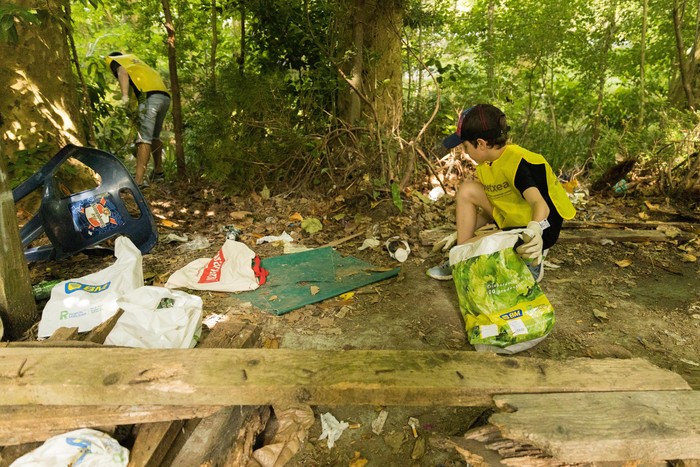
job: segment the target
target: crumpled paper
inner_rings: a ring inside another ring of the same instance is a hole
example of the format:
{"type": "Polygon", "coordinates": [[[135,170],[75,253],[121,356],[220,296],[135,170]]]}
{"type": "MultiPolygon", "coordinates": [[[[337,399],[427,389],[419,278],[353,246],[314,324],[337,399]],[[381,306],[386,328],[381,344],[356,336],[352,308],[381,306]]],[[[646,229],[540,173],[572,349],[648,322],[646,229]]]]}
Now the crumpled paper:
{"type": "Polygon", "coordinates": [[[321,415],[322,433],[318,440],[321,440],[327,437],[327,444],[329,449],[332,449],[336,441],[349,426],[347,422],[337,420],[331,413],[328,412],[321,415]]]}
{"type": "Polygon", "coordinates": [[[254,451],[246,467],[282,467],[300,450],[314,421],[314,415],[312,409],[308,406],[283,408],[273,407],[278,423],[278,427],[271,442],[263,447],[254,451]]]}
{"type": "Polygon", "coordinates": [[[285,243],[293,242],[293,239],[285,230],[281,235],[277,236],[265,236],[256,240],[256,244],[269,243],[277,242],[281,241],[285,243]]]}

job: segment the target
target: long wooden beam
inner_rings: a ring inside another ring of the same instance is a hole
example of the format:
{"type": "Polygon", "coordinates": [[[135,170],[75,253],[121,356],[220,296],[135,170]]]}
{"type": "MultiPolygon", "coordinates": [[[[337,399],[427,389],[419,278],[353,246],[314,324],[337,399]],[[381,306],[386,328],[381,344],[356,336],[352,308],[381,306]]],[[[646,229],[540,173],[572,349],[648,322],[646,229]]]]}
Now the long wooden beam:
{"type": "Polygon", "coordinates": [[[688,384],[677,374],[654,366],[643,359],[607,360],[576,359],[556,361],[522,357],[505,357],[485,353],[454,351],[353,350],[349,351],[271,349],[174,349],[168,350],[116,348],[78,349],[0,348],[0,405],[95,405],[106,406],[129,405],[287,405],[292,404],[329,405],[481,406],[490,406],[493,394],[600,391],[667,390],[690,390],[688,384]]]}

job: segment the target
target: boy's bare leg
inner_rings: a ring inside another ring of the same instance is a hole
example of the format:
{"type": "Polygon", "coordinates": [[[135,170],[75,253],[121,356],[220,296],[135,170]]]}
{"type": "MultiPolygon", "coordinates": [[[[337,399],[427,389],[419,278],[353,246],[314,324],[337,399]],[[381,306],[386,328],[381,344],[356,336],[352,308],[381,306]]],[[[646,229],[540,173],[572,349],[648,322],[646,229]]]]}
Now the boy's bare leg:
{"type": "Polygon", "coordinates": [[[162,153],[163,147],[162,141],[159,139],[154,139],[152,143],[152,151],[154,163],[154,174],[162,174],[164,169],[162,165],[163,157],[162,153]]]}
{"type": "Polygon", "coordinates": [[[151,144],[147,143],[137,143],[136,165],[135,176],[135,180],[138,186],[139,185],[143,184],[145,174],[146,170],[149,160],[151,152],[151,144]]]}
{"type": "Polygon", "coordinates": [[[457,244],[462,244],[467,242],[475,237],[475,231],[481,227],[492,221],[491,215],[493,208],[486,195],[483,185],[477,181],[470,180],[462,183],[456,195],[456,214],[457,236],[457,244]]]}

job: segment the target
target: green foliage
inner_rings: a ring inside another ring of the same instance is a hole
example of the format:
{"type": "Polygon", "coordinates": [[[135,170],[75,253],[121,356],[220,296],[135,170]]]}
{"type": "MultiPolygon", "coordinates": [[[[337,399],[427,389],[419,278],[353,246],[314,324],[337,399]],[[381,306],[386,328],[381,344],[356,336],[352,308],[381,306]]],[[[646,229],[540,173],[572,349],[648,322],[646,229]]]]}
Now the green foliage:
{"type": "Polygon", "coordinates": [[[0,42],[8,43],[13,45],[18,43],[19,39],[16,24],[18,22],[41,24],[41,21],[36,9],[32,9],[16,5],[0,3],[0,42]]]}
{"type": "Polygon", "coordinates": [[[391,195],[393,203],[401,214],[403,211],[403,201],[401,197],[401,192],[399,184],[393,181],[390,186],[391,190],[391,195]]]}

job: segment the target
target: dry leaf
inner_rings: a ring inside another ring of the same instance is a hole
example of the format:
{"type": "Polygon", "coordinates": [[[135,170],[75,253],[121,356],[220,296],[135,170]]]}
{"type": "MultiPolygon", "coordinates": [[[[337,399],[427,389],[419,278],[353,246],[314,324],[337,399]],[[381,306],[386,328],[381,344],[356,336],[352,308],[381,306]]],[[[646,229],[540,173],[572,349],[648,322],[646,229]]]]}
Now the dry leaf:
{"type": "Polygon", "coordinates": [[[355,451],[355,456],[350,462],[349,467],[364,467],[368,462],[368,460],[362,457],[359,451],[355,451]]]}
{"type": "Polygon", "coordinates": [[[697,261],[697,257],[692,254],[688,253],[684,253],[686,254],[681,255],[681,261],[683,262],[690,263],[694,263],[697,261]]]}
{"type": "Polygon", "coordinates": [[[175,228],[179,227],[179,224],[176,223],[166,219],[163,219],[158,222],[159,225],[164,227],[167,228],[175,228]]]}
{"type": "Polygon", "coordinates": [[[632,261],[629,259],[625,259],[617,261],[616,260],[615,264],[622,268],[628,267],[632,265],[632,261]]]}
{"type": "Polygon", "coordinates": [[[268,298],[269,301],[273,301],[277,299],[278,297],[277,295],[273,295],[268,298]]]}
{"type": "Polygon", "coordinates": [[[252,213],[248,211],[234,211],[229,214],[230,218],[234,220],[239,220],[239,221],[244,219],[248,216],[252,216],[252,213]]]}
{"type": "Polygon", "coordinates": [[[657,210],[659,209],[659,205],[657,205],[653,204],[648,201],[643,202],[645,203],[646,207],[650,210],[657,210]]]}
{"type": "Polygon", "coordinates": [[[315,295],[319,293],[320,289],[318,286],[313,285],[311,286],[310,287],[310,291],[311,295],[315,295]]]}
{"type": "Polygon", "coordinates": [[[639,212],[638,215],[640,219],[645,220],[649,219],[649,215],[645,212],[641,211],[643,212],[639,212]]]}
{"type": "Polygon", "coordinates": [[[301,221],[304,219],[303,216],[298,212],[296,212],[290,216],[289,219],[289,220],[296,221],[301,221]]]}
{"type": "Polygon", "coordinates": [[[609,319],[609,318],[606,312],[604,312],[595,308],[592,309],[594,310],[592,310],[595,317],[601,321],[609,319]]]}

